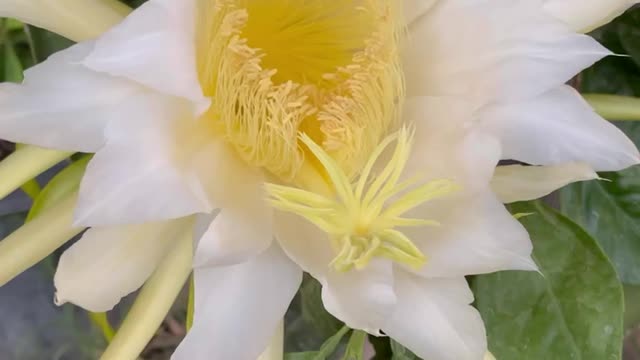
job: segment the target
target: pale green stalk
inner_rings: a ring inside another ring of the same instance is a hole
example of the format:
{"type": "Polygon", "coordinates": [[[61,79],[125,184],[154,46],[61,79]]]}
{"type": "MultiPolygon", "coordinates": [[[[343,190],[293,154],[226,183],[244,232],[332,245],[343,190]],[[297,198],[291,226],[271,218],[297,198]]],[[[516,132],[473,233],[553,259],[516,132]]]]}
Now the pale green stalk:
{"type": "Polygon", "coordinates": [[[118,23],[131,11],[129,7],[117,0],[1,0],[0,5],[0,17],[6,17],[15,18],[29,24],[38,26],[59,34],[75,41],[80,41],[92,39],[102,34],[107,30],[118,23]]]}
{"type": "Polygon", "coordinates": [[[27,182],[57,163],[67,158],[72,153],[30,146],[24,146],[19,148],[0,163],[0,200],[27,182]]]}
{"type": "Polygon", "coordinates": [[[496,359],[491,352],[487,352],[485,355],[484,360],[496,360],[496,359]]]}
{"type": "Polygon", "coordinates": [[[92,312],[89,312],[89,318],[94,324],[102,333],[104,337],[107,342],[111,342],[115,335],[115,331],[108,320],[107,313],[103,312],[96,313],[92,312]]]}
{"type": "Polygon", "coordinates": [[[75,193],[66,197],[55,206],[41,214],[28,223],[22,226],[0,242],[0,286],[2,286],[24,271],[42,260],[66,242],[85,229],[72,227],[73,211],[76,203],[77,195],[75,193]]]}
{"type": "Polygon", "coordinates": [[[188,230],[177,242],[175,246],[168,254],[145,284],[114,338],[100,359],[105,360],[133,360],[142,352],[161,324],[189,276],[192,264],[192,233],[188,230]]]}
{"type": "Polygon", "coordinates": [[[595,110],[599,114],[603,117],[609,120],[640,120],[640,98],[624,96],[600,94],[583,94],[584,97],[595,110]]]}
{"type": "Polygon", "coordinates": [[[193,274],[190,278],[189,283],[188,302],[187,307],[186,328],[188,332],[193,325],[194,316],[195,308],[195,288],[194,277],[193,274]]]}

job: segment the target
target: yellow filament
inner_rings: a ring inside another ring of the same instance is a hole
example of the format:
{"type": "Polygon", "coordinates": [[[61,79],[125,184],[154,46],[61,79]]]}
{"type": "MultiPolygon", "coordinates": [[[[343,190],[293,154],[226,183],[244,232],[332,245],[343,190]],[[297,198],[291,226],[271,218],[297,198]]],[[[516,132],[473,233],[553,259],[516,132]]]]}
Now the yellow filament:
{"type": "Polygon", "coordinates": [[[197,43],[199,77],[205,94],[213,98],[213,104],[206,116],[207,120],[250,165],[263,168],[286,182],[304,183],[301,172],[323,170],[314,157],[308,154],[298,135],[304,132],[340,163],[349,178],[357,175],[371,152],[390,129],[396,127],[404,91],[404,81],[400,64],[398,40],[402,25],[399,1],[375,0],[314,0],[310,1],[278,0],[270,1],[244,0],[199,0],[197,43]]]}
{"type": "Polygon", "coordinates": [[[359,179],[353,185],[345,172],[331,156],[308,136],[302,135],[301,140],[322,165],[335,192],[335,196],[330,197],[309,191],[281,185],[268,184],[267,188],[272,205],[280,210],[296,214],[308,220],[326,232],[337,254],[331,265],[339,271],[346,271],[353,268],[362,269],[376,256],[386,258],[415,267],[421,267],[427,261],[425,256],[397,227],[438,226],[437,221],[402,217],[406,212],[430,200],[447,195],[459,188],[449,180],[436,180],[420,184],[417,178],[399,182],[409,156],[413,133],[404,128],[385,139],[374,149],[359,179]],[[374,178],[372,171],[381,154],[395,140],[396,145],[390,160],[374,178]]]}

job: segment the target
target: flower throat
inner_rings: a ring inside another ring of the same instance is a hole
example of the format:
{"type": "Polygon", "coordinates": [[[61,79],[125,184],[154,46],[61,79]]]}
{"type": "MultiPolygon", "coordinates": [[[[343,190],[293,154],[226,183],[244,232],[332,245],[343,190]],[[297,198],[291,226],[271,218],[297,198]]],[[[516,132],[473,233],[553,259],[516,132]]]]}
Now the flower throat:
{"type": "Polygon", "coordinates": [[[197,57],[200,80],[205,94],[213,98],[213,104],[206,116],[215,131],[221,134],[249,165],[265,169],[284,182],[304,186],[306,176],[326,175],[323,168],[300,140],[300,133],[306,134],[335,160],[349,177],[355,177],[379,142],[398,126],[399,111],[404,94],[404,80],[400,62],[398,44],[402,25],[399,2],[384,0],[216,0],[201,0],[197,10],[200,18],[197,27],[197,57]]]}

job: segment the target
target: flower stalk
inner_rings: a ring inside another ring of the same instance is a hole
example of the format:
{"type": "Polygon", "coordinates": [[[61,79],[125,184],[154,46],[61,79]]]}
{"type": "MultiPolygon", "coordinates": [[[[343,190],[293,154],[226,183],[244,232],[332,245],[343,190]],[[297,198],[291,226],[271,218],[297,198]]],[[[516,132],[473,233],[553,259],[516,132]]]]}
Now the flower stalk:
{"type": "Polygon", "coordinates": [[[115,336],[100,359],[105,360],[112,360],[135,359],[143,350],[161,324],[191,273],[192,249],[192,233],[188,230],[176,243],[174,249],[170,251],[144,286],[115,336]]]}
{"type": "Polygon", "coordinates": [[[49,210],[41,214],[28,223],[24,225],[0,242],[0,286],[4,285],[18,275],[46,257],[66,242],[85,229],[72,227],[73,210],[77,199],[77,194],[72,194],[49,210]]]}
{"type": "Polygon", "coordinates": [[[640,120],[640,98],[624,96],[600,94],[585,94],[584,97],[598,114],[609,120],[618,120],[622,121],[627,120],[635,121],[640,120]]]}
{"type": "Polygon", "coordinates": [[[32,146],[22,146],[6,158],[0,164],[0,199],[3,198],[52,166],[65,159],[71,155],[71,153],[32,146]]]}
{"type": "Polygon", "coordinates": [[[80,41],[92,39],[100,35],[119,22],[131,11],[129,7],[117,0],[1,0],[0,5],[0,17],[15,18],[22,21],[57,33],[75,41],[80,41]]]}

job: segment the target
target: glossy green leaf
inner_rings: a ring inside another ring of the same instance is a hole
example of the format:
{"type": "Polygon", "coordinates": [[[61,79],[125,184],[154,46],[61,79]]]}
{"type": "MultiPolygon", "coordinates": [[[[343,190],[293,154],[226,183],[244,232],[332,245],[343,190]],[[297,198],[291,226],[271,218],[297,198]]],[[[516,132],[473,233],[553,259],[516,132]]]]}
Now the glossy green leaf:
{"type": "Polygon", "coordinates": [[[330,314],[325,309],[321,299],[321,284],[316,280],[307,274],[306,273],[300,291],[302,317],[311,324],[312,324],[322,339],[326,338],[334,334],[342,328],[342,323],[330,314]]]}
{"type": "Polygon", "coordinates": [[[392,357],[391,360],[420,360],[420,358],[408,349],[401,344],[393,340],[391,340],[392,357]]]}
{"type": "Polygon", "coordinates": [[[354,330],[350,338],[344,355],[342,360],[364,360],[364,348],[365,342],[367,338],[367,333],[361,330],[354,330]]]}
{"type": "MultiPolygon", "coordinates": [[[[609,181],[592,181],[584,183],[574,184],[560,191],[561,211],[589,232],[600,244],[610,258],[623,282],[630,284],[640,284],[640,167],[634,167],[618,173],[603,173],[599,175],[609,181]]],[[[630,123],[623,126],[640,129],[640,123],[630,123]]]]}
{"type": "Polygon", "coordinates": [[[497,359],[535,360],[551,359],[618,360],[621,356],[623,330],[622,326],[623,308],[622,288],[613,267],[596,241],[572,221],[551,209],[538,203],[522,203],[513,205],[512,212],[527,212],[536,214],[520,219],[531,235],[534,246],[534,258],[542,273],[511,271],[479,276],[474,279],[473,286],[476,297],[476,304],[486,324],[490,349],[497,359]]]}
{"type": "Polygon", "coordinates": [[[624,319],[624,324],[625,332],[628,332],[640,326],[640,286],[634,285],[625,285],[624,288],[625,310],[624,319]]]}
{"type": "Polygon", "coordinates": [[[312,351],[296,353],[290,353],[285,355],[285,360],[325,360],[329,358],[337,349],[341,342],[343,338],[351,329],[344,325],[340,330],[326,340],[321,347],[319,351],[312,351]]]}
{"type": "Polygon", "coordinates": [[[56,175],[43,189],[35,200],[27,216],[27,221],[29,221],[39,214],[55,205],[59,201],[68,195],[78,190],[81,180],[91,156],[85,155],[83,158],[73,163],[56,175]]]}

